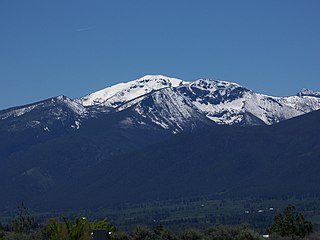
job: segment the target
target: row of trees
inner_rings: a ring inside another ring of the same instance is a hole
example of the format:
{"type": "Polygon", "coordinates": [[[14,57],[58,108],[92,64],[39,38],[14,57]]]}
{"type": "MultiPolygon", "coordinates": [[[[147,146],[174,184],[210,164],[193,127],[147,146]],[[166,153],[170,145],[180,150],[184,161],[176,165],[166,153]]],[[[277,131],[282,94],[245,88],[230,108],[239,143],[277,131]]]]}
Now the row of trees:
{"type": "MultiPolygon", "coordinates": [[[[234,240],[254,240],[263,239],[261,235],[246,225],[234,226],[217,225],[204,229],[188,229],[178,233],[174,233],[163,226],[159,225],[153,229],[141,225],[136,227],[132,233],[128,234],[118,229],[106,219],[98,221],[90,221],[83,217],[78,217],[71,221],[64,217],[60,219],[51,219],[45,224],[40,226],[35,223],[34,219],[30,214],[27,207],[22,203],[18,208],[17,216],[5,228],[0,226],[0,240],[29,240],[33,239],[54,240],[87,240],[92,239],[91,232],[96,229],[104,229],[112,234],[108,237],[112,240],[234,240]]],[[[307,221],[301,213],[297,212],[294,206],[289,205],[282,213],[276,216],[272,225],[268,230],[271,239],[289,239],[302,239],[310,235],[313,231],[313,227],[311,222],[307,221]]],[[[307,239],[320,239],[320,236],[315,236],[307,239]]]]}

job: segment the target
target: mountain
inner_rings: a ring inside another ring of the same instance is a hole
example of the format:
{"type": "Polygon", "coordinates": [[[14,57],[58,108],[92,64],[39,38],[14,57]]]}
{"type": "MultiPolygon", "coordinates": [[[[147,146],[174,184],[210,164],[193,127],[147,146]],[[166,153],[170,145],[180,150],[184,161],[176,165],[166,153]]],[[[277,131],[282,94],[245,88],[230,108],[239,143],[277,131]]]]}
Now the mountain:
{"type": "MultiPolygon", "coordinates": [[[[224,81],[204,79],[189,82],[160,75],[147,75],[141,78],[125,83],[120,83],[82,97],[72,100],[64,96],[61,96],[30,105],[0,111],[0,126],[9,131],[21,131],[31,128],[37,128],[47,132],[53,122],[62,124],[63,129],[72,128],[78,129],[83,122],[103,115],[122,111],[128,108],[132,108],[144,118],[162,128],[175,133],[188,129],[192,129],[196,120],[206,124],[210,120],[217,124],[249,126],[266,124],[270,125],[297,116],[320,109],[320,93],[309,90],[303,90],[295,96],[283,97],[275,97],[257,93],[238,84],[224,81]]],[[[145,125],[145,120],[140,123],[145,125]]]]}
{"type": "Polygon", "coordinates": [[[0,111],[0,191],[7,194],[0,199],[1,210],[14,208],[19,201],[26,201],[32,207],[44,210],[50,206],[55,209],[78,207],[94,208],[98,206],[122,202],[161,199],[207,194],[215,194],[221,196],[268,196],[272,195],[320,193],[318,173],[320,169],[319,159],[320,93],[309,90],[303,90],[295,96],[275,97],[257,93],[238,84],[224,81],[201,79],[190,82],[158,75],[154,76],[149,75],[130,82],[118,84],[73,100],[65,96],[59,96],[36,103],[0,111]]]}

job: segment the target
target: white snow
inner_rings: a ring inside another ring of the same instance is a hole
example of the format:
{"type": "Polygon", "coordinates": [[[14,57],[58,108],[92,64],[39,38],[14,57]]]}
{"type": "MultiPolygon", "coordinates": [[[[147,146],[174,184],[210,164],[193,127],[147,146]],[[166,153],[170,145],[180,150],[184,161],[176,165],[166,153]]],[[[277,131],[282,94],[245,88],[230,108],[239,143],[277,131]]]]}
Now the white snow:
{"type": "MultiPolygon", "coordinates": [[[[0,115],[0,119],[3,120],[9,117],[19,117],[37,108],[39,108],[43,107],[47,105],[54,104],[55,100],[56,100],[60,101],[64,103],[74,112],[79,115],[83,115],[87,114],[87,111],[85,107],[77,102],[72,100],[67,97],[61,95],[55,98],[52,98],[50,102],[50,99],[49,102],[45,101],[44,101],[37,103],[24,107],[24,106],[10,111],[0,115]]],[[[60,111],[58,115],[62,113],[60,111]]]]}
{"type": "Polygon", "coordinates": [[[306,113],[320,109],[320,98],[312,96],[307,96],[275,97],[253,92],[235,83],[229,83],[224,81],[200,79],[188,85],[189,92],[195,95],[195,88],[200,89],[205,95],[198,96],[196,100],[192,101],[195,106],[206,114],[207,117],[218,124],[227,124],[231,125],[243,121],[243,114],[250,113],[260,119],[268,125],[306,113]],[[240,87],[246,90],[245,91],[239,90],[244,95],[234,99],[230,99],[229,94],[234,90],[240,87]],[[211,103],[206,99],[216,99],[217,93],[222,100],[218,103],[211,103]]]}
{"type": "Polygon", "coordinates": [[[9,117],[18,117],[24,115],[24,114],[29,112],[33,110],[33,109],[38,106],[36,105],[31,105],[31,106],[19,108],[20,109],[15,109],[0,116],[1,120],[3,120],[9,117]]]}
{"type": "Polygon", "coordinates": [[[67,97],[63,96],[58,96],[57,98],[58,100],[63,102],[74,112],[80,115],[84,115],[87,114],[87,111],[85,107],[81,104],[76,101],[74,101],[67,97]]]}
{"type": "MultiPolygon", "coordinates": [[[[231,82],[229,82],[221,80],[201,79],[197,79],[199,80],[194,81],[189,84],[190,87],[195,87],[202,90],[207,90],[211,92],[212,93],[217,90],[223,90],[221,91],[231,90],[241,86],[239,84],[231,82]]],[[[225,92],[221,92],[224,94],[225,94],[225,92]]]]}
{"type": "Polygon", "coordinates": [[[137,104],[134,109],[136,112],[145,117],[147,117],[154,123],[160,126],[165,129],[173,128],[173,133],[176,133],[182,131],[187,121],[193,118],[197,117],[196,110],[192,108],[192,104],[188,102],[185,98],[172,88],[168,87],[154,92],[148,97],[151,98],[154,104],[146,108],[142,101],[137,104]]]}
{"type": "Polygon", "coordinates": [[[167,87],[177,87],[185,82],[181,80],[160,75],[147,75],[143,77],[126,83],[120,83],[115,85],[90,94],[77,100],[79,102],[85,106],[99,105],[113,107],[117,107],[122,104],[129,101],[142,96],[151,92],[155,90],[161,89],[167,87]]]}
{"type": "Polygon", "coordinates": [[[270,125],[271,124],[300,115],[302,112],[287,105],[283,105],[279,103],[279,98],[275,97],[271,97],[266,95],[254,93],[245,94],[245,111],[249,112],[260,119],[265,123],[270,125]]]}
{"type": "Polygon", "coordinates": [[[315,97],[320,98],[320,93],[319,91],[315,91],[307,89],[302,89],[302,91],[301,91],[296,95],[300,97],[303,96],[311,96],[315,97]]]}
{"type": "Polygon", "coordinates": [[[75,123],[75,125],[71,125],[71,127],[76,129],[79,130],[81,125],[81,124],[80,120],[76,120],[75,123]]]}

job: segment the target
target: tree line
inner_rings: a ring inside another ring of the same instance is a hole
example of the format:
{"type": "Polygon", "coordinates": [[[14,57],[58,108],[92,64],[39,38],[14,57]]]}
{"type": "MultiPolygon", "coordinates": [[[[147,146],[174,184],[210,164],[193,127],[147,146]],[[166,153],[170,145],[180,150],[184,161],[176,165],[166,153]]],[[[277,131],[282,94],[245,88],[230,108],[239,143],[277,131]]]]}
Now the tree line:
{"type": "Polygon", "coordinates": [[[283,211],[275,217],[271,226],[266,230],[266,234],[263,236],[259,233],[245,224],[239,225],[216,225],[205,228],[199,228],[185,229],[178,232],[174,232],[166,228],[161,224],[153,228],[143,225],[137,225],[133,231],[129,233],[123,231],[119,229],[107,219],[99,220],[90,220],[84,217],[76,217],[72,220],[68,219],[64,217],[48,219],[46,223],[39,225],[31,215],[28,208],[22,203],[18,206],[16,216],[6,226],[0,225],[0,240],[88,240],[93,239],[91,235],[94,230],[105,230],[110,234],[105,239],[112,240],[258,240],[267,238],[275,240],[280,239],[290,239],[294,240],[301,239],[320,240],[320,233],[313,233],[313,226],[311,222],[305,219],[304,215],[296,210],[295,206],[289,205],[283,211]]]}

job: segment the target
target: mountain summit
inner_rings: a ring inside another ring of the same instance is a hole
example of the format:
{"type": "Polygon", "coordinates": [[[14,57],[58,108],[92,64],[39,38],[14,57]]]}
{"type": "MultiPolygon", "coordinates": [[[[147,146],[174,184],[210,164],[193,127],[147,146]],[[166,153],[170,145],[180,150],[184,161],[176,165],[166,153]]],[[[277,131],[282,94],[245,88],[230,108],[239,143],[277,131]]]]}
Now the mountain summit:
{"type": "Polygon", "coordinates": [[[122,103],[127,102],[147,94],[153,91],[168,87],[176,87],[182,84],[184,81],[174,78],[170,78],[165,76],[159,75],[147,75],[143,77],[126,83],[120,83],[112,86],[90,94],[76,100],[81,103],[85,106],[92,106],[96,105],[113,107],[114,108],[118,107],[122,103]]]}

